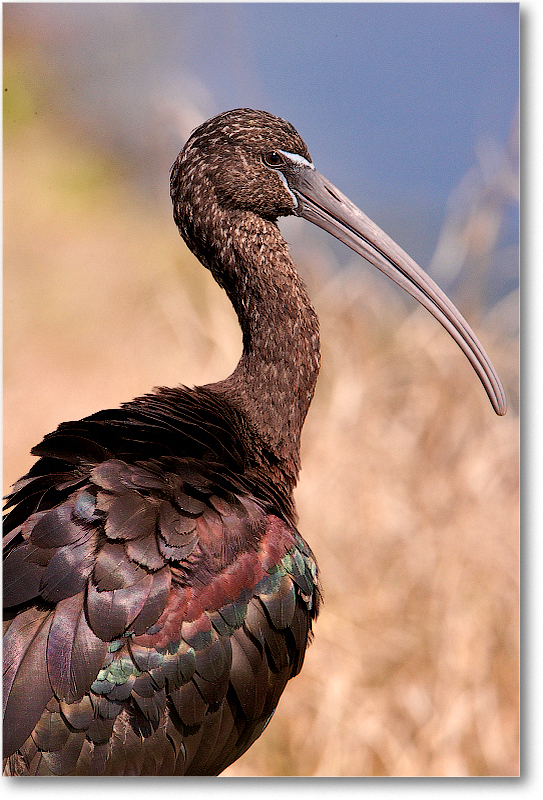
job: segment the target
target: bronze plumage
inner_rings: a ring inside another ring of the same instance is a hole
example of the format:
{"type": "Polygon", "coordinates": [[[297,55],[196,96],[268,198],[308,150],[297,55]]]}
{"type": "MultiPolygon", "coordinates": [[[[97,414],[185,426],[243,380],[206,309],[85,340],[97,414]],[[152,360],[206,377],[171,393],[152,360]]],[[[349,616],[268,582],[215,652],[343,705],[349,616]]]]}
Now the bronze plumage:
{"type": "Polygon", "coordinates": [[[492,365],[471,329],[444,295],[408,256],[314,169],[307,147],[290,124],[262,111],[237,109],[208,120],[193,133],[171,169],[171,189],[175,222],[189,247],[225,290],[236,311],[243,334],[243,354],[234,372],[225,380],[205,387],[164,389],[79,421],[63,423],[32,450],[39,460],[13,488],[7,503],[4,545],[4,770],[9,775],[217,775],[240,756],[264,730],[289,679],[299,673],[319,606],[319,582],[314,556],[298,532],[292,494],[300,467],[300,436],[320,369],[318,320],[277,226],[278,216],[301,215],[338,237],[405,288],[438,318],[467,354],[499,415],[505,413],[505,395],[492,365]]]}

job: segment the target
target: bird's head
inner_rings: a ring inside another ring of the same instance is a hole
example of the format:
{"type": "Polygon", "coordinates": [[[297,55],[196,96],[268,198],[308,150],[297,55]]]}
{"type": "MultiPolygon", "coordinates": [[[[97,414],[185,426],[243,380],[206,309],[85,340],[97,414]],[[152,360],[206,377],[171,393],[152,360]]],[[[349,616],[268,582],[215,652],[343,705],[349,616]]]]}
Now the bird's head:
{"type": "Polygon", "coordinates": [[[296,213],[299,202],[291,186],[295,187],[298,173],[313,166],[307,147],[293,126],[288,122],[264,111],[245,109],[237,109],[220,114],[204,123],[193,132],[174,164],[171,175],[171,193],[175,208],[189,191],[195,196],[199,192],[211,192],[220,209],[250,211],[270,220],[296,213]]]}

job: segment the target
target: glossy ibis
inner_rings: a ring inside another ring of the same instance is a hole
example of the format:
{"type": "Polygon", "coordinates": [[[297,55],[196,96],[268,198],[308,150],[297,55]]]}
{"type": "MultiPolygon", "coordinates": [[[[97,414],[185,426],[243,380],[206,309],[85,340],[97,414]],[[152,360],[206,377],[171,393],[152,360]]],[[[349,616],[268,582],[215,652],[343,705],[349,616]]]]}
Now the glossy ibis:
{"type": "Polygon", "coordinates": [[[192,134],[171,170],[171,192],[175,219],[184,240],[229,295],[243,332],[243,354],[234,372],[223,381],[198,388],[160,388],[123,406],[61,425],[32,450],[39,460],[13,488],[7,503],[4,558],[4,756],[7,775],[218,774],[242,754],[264,730],[289,679],[299,673],[319,606],[318,574],[314,556],[298,532],[292,493],[298,476],[301,429],[313,395],[319,368],[319,323],[277,225],[278,216],[299,215],[330,232],[406,289],[441,322],[470,359],[498,415],[505,413],[505,397],[498,378],[480,343],[452,303],[409,257],[315,169],[306,146],[290,123],[261,111],[237,109],[208,120],[192,134]]]}

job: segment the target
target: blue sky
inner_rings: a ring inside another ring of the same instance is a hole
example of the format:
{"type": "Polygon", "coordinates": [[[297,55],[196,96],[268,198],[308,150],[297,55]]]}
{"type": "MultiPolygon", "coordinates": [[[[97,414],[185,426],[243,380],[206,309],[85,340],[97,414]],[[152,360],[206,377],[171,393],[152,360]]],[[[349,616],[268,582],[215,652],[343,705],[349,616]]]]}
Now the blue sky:
{"type": "MultiPolygon", "coordinates": [[[[427,191],[442,199],[451,183],[460,178],[473,160],[473,149],[477,135],[488,134],[501,139],[507,136],[518,98],[518,6],[514,4],[416,4],[314,3],[275,4],[249,4],[199,5],[192,16],[193,35],[186,56],[190,68],[203,78],[221,108],[258,101],[273,112],[291,119],[317,147],[319,159],[328,158],[340,176],[349,182],[353,164],[360,165],[367,180],[379,188],[386,167],[386,180],[400,191],[408,185],[416,191],[427,191]]],[[[179,20],[182,12],[166,9],[165,18],[179,20]]]]}

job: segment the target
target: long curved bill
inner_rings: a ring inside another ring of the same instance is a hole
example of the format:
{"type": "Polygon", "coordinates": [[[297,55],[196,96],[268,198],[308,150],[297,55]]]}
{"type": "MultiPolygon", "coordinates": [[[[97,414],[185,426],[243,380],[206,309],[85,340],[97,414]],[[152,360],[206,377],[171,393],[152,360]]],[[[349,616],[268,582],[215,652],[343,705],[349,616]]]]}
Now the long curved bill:
{"type": "Polygon", "coordinates": [[[480,379],[497,414],[502,416],[506,411],[506,398],[502,385],[492,364],[481,344],[466,321],[454,305],[431,278],[389,237],[343,194],[316,170],[308,166],[297,170],[295,180],[289,180],[289,187],[295,195],[298,203],[295,213],[320,227],[341,241],[384,273],[416,299],[442,324],[464,352],[480,379]]]}

